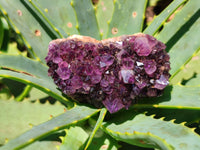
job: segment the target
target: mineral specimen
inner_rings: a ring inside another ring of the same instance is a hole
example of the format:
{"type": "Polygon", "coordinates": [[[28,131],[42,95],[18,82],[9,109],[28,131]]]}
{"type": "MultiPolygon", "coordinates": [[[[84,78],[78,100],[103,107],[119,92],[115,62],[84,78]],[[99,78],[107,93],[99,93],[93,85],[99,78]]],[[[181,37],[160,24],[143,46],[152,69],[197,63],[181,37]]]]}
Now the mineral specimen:
{"type": "Polygon", "coordinates": [[[109,111],[111,114],[123,108],[127,109],[131,104],[135,103],[135,100],[141,97],[155,97],[161,95],[162,91],[169,84],[168,80],[170,76],[169,72],[170,68],[169,57],[165,50],[166,46],[161,42],[151,36],[146,34],[139,33],[132,35],[126,35],[114,38],[98,41],[90,37],[77,35],[70,36],[66,39],[58,39],[50,42],[48,55],[46,58],[47,65],[49,66],[48,75],[52,77],[55,83],[61,91],[79,102],[87,102],[99,108],[104,105],[109,111]]]}

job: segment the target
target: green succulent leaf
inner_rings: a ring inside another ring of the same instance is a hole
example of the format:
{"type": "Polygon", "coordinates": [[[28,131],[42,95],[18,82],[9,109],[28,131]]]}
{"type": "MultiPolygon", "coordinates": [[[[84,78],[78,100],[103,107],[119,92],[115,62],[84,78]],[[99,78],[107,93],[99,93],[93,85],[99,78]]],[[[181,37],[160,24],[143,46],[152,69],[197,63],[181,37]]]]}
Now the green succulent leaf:
{"type": "Polygon", "coordinates": [[[34,1],[30,0],[28,1],[24,1],[24,5],[25,5],[30,9],[28,10],[32,11],[33,15],[37,16],[41,23],[43,23],[44,29],[49,30],[48,32],[51,37],[54,38],[63,38],[64,36],[60,33],[59,29],[54,26],[51,22],[48,17],[45,16],[42,10],[41,11],[36,2],[34,1]]]}
{"type": "MultiPolygon", "coordinates": [[[[179,38],[187,32],[193,23],[198,19],[199,15],[199,9],[200,1],[194,1],[189,0],[182,6],[181,7],[179,11],[177,12],[172,20],[168,22],[163,24],[164,26],[164,27],[158,35],[156,35],[156,38],[167,44],[168,49],[170,49],[173,44],[176,43],[179,38]]],[[[183,1],[179,4],[181,4],[186,1],[184,0],[181,0],[183,1]]],[[[176,3],[179,1],[175,1],[172,3],[176,3]]],[[[157,18],[160,17],[159,15],[157,18]]]]}
{"type": "Polygon", "coordinates": [[[195,122],[198,122],[200,119],[200,111],[198,110],[189,109],[179,108],[171,108],[170,110],[163,107],[164,108],[159,108],[159,107],[157,108],[153,107],[155,108],[150,108],[138,109],[139,112],[147,112],[148,117],[150,115],[155,115],[155,118],[165,118],[163,119],[167,121],[175,119],[174,123],[181,123],[185,122],[186,125],[189,125],[195,122]]]}
{"type": "MultiPolygon", "coordinates": [[[[192,79],[194,77],[195,79],[196,74],[200,74],[200,68],[199,70],[200,62],[200,52],[198,49],[198,52],[194,54],[193,55],[191,59],[182,67],[184,68],[180,68],[182,69],[172,78],[171,83],[175,84],[176,83],[181,83],[183,80],[183,82],[192,79]]],[[[195,82],[193,82],[194,84],[192,85],[199,85],[200,83],[199,81],[195,82]]]]}
{"type": "Polygon", "coordinates": [[[74,11],[71,5],[70,4],[71,1],[70,0],[60,1],[51,1],[51,3],[49,3],[49,0],[33,0],[39,5],[41,10],[51,21],[53,23],[67,33],[68,35],[79,34],[79,33],[76,27],[76,19],[74,11]]]}
{"type": "Polygon", "coordinates": [[[46,150],[44,149],[53,150],[57,150],[57,145],[60,144],[58,141],[51,141],[45,140],[47,141],[37,141],[32,144],[27,146],[27,147],[21,149],[24,150],[37,150],[35,149],[40,150],[46,150]]]}
{"type": "Polygon", "coordinates": [[[78,30],[79,31],[81,35],[90,36],[98,40],[102,39],[101,38],[97,21],[95,14],[94,6],[92,4],[91,0],[72,0],[71,4],[74,9],[76,16],[78,24],[77,26],[78,30]]]}
{"type": "Polygon", "coordinates": [[[102,37],[102,39],[106,39],[107,34],[108,30],[108,23],[110,20],[112,16],[114,5],[113,0],[99,0],[98,5],[96,7],[96,15],[98,23],[100,29],[100,33],[102,37]]]}
{"type": "MultiPolygon", "coordinates": [[[[90,133],[92,129],[89,127],[83,127],[75,126],[70,128],[64,131],[66,131],[66,136],[62,137],[60,137],[62,141],[62,142],[61,146],[59,146],[58,150],[75,150],[80,149],[80,150],[84,149],[84,147],[86,143],[90,133]]],[[[90,150],[96,150],[94,149],[100,150],[104,150],[108,149],[109,150],[117,150],[117,149],[119,146],[116,140],[114,139],[110,136],[106,134],[102,130],[98,130],[93,139],[91,143],[87,149],[90,150]]]]}
{"type": "Polygon", "coordinates": [[[200,43],[195,39],[199,39],[200,35],[200,27],[199,29],[200,21],[200,17],[190,28],[188,32],[178,41],[176,43],[170,50],[169,52],[170,56],[171,65],[171,69],[170,73],[172,74],[171,79],[187,64],[187,62],[191,60],[192,56],[193,56],[197,53],[200,48],[200,43]],[[181,58],[182,59],[177,59],[177,57],[181,58]]]}
{"type": "Polygon", "coordinates": [[[84,149],[84,150],[88,150],[87,149],[91,143],[97,131],[100,127],[102,123],[107,112],[107,109],[106,108],[102,108],[98,119],[92,132],[90,135],[86,145],[84,149]]]}
{"type": "Polygon", "coordinates": [[[101,150],[118,150],[119,146],[120,147],[117,140],[116,140],[104,132],[100,130],[95,134],[95,136],[92,141],[90,145],[87,150],[92,150],[96,149],[101,150]]]}
{"type": "Polygon", "coordinates": [[[73,105],[73,103],[71,102],[62,95],[61,91],[58,90],[55,86],[53,82],[54,81],[50,81],[42,79],[35,77],[29,76],[31,75],[26,75],[21,73],[13,72],[15,71],[0,70],[0,77],[2,77],[18,81],[35,87],[39,89],[58,100],[65,104],[69,107],[72,107],[73,105]]]}
{"type": "Polygon", "coordinates": [[[0,150],[17,149],[23,148],[24,147],[32,143],[37,140],[41,139],[48,136],[56,131],[66,128],[66,127],[81,121],[83,121],[87,119],[98,112],[100,110],[91,108],[84,106],[77,106],[79,105],[75,106],[75,107],[56,117],[54,117],[50,120],[37,126],[35,126],[30,130],[26,132],[20,136],[10,141],[4,146],[0,148],[0,150]]]}
{"type": "Polygon", "coordinates": [[[3,0],[5,1],[1,1],[0,4],[2,10],[5,9],[3,12],[4,15],[7,16],[7,19],[15,30],[18,35],[22,34],[23,37],[27,40],[26,42],[27,46],[30,50],[31,47],[33,49],[35,54],[39,57],[40,60],[44,62],[44,58],[46,57],[47,53],[48,44],[52,39],[48,30],[45,30],[48,28],[45,28],[44,24],[37,23],[40,22],[39,18],[36,17],[34,13],[27,4],[24,0],[20,1],[12,0],[3,0]],[[27,42],[28,40],[28,44],[27,42]]]}
{"type": "MultiPolygon", "coordinates": [[[[185,0],[174,0],[161,14],[156,17],[153,21],[144,31],[145,34],[153,35],[159,30],[162,25],[164,25],[165,21],[167,21],[167,20],[174,11],[176,11],[177,8],[185,2],[187,1],[185,0]]],[[[166,36],[165,33],[164,36],[166,36]]],[[[162,41],[162,42],[166,43],[163,41],[162,41]]]]}
{"type": "Polygon", "coordinates": [[[133,109],[136,109],[141,112],[147,111],[150,114],[155,114],[157,118],[163,117],[167,118],[165,119],[167,120],[176,118],[176,123],[186,122],[189,124],[196,121],[200,120],[199,114],[200,112],[200,104],[199,93],[200,87],[198,86],[194,87],[188,86],[175,85],[173,86],[169,86],[165,89],[164,93],[161,97],[153,98],[146,98],[139,101],[139,103],[132,106],[133,109]],[[190,116],[191,117],[186,117],[186,116],[190,116]]]}
{"type": "Polygon", "coordinates": [[[30,74],[39,78],[42,78],[46,80],[50,80],[50,79],[47,74],[48,70],[47,66],[44,65],[40,62],[36,60],[31,59],[27,57],[25,57],[21,55],[2,54],[1,54],[0,55],[0,67],[3,67],[13,69],[17,71],[24,72],[30,74]],[[14,62],[16,63],[13,63],[14,62]]]}
{"type": "Polygon", "coordinates": [[[77,126],[73,127],[68,128],[70,129],[65,130],[66,134],[67,135],[63,138],[62,136],[62,144],[59,148],[59,150],[75,150],[84,149],[84,145],[89,135],[80,127],[77,126]]]}
{"type": "Polygon", "coordinates": [[[165,89],[164,94],[160,97],[154,98],[150,98],[142,99],[139,103],[141,104],[136,104],[132,106],[134,107],[151,107],[169,109],[183,109],[196,110],[200,110],[200,100],[199,93],[200,87],[193,87],[185,86],[175,85],[173,86],[169,86],[165,89]]]}
{"type": "Polygon", "coordinates": [[[199,12],[200,14],[199,7],[198,7],[200,3],[196,1],[189,1],[184,5],[182,6],[181,10],[178,11],[173,19],[169,22],[164,24],[164,28],[161,31],[156,37],[167,45],[167,50],[168,50],[171,57],[170,62],[171,60],[171,75],[172,73],[171,82],[173,84],[175,84],[179,82],[184,79],[188,79],[192,76],[195,71],[199,69],[195,69],[197,65],[192,64],[191,69],[186,68],[190,65],[186,65],[191,61],[192,63],[193,59],[198,57],[198,52],[200,48],[200,43],[199,45],[198,40],[194,40],[199,38],[200,32],[199,27],[200,23],[199,12]],[[180,59],[177,58],[178,55],[180,59]]]}
{"type": "Polygon", "coordinates": [[[48,103],[42,104],[38,101],[34,103],[30,102],[31,101],[26,100],[22,102],[17,102],[14,100],[2,100],[1,98],[0,103],[1,108],[0,111],[0,134],[1,132],[0,140],[0,144],[4,144],[5,140],[8,139],[9,141],[14,138],[18,136],[24,132],[28,130],[33,126],[44,122],[50,119],[50,115],[55,116],[56,116],[64,112],[65,106],[57,102],[58,103],[53,104],[53,105],[48,103]]]}
{"type": "Polygon", "coordinates": [[[110,20],[107,37],[111,37],[118,36],[126,34],[128,35],[136,33],[142,31],[144,18],[144,14],[146,6],[147,0],[131,0],[133,1],[127,0],[114,0],[114,10],[111,21],[110,20]]]}
{"type": "Polygon", "coordinates": [[[188,128],[182,124],[174,124],[172,120],[168,122],[161,119],[156,119],[152,117],[154,116],[147,116],[143,114],[134,112],[132,111],[128,111],[124,114],[125,113],[116,114],[117,116],[107,122],[104,123],[102,127],[105,131],[113,137],[121,141],[127,142],[127,143],[143,147],[156,148],[164,150],[181,149],[191,149],[198,150],[200,147],[200,145],[198,141],[200,140],[200,136],[195,133],[192,129],[188,128]]]}

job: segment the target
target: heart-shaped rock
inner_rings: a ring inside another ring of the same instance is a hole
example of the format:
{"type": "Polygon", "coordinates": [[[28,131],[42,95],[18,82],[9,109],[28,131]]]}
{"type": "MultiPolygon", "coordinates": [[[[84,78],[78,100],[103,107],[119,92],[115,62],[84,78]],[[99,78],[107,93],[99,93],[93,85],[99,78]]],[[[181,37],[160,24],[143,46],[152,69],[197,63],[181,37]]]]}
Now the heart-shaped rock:
{"type": "Polygon", "coordinates": [[[138,97],[153,97],[160,96],[163,90],[168,84],[168,80],[170,76],[169,72],[170,68],[169,56],[164,49],[167,47],[164,44],[153,37],[146,34],[139,33],[132,35],[126,35],[114,38],[98,41],[90,37],[77,35],[70,36],[66,39],[58,39],[50,42],[48,55],[46,58],[47,65],[49,66],[48,74],[53,78],[56,85],[67,95],[80,102],[87,102],[94,105],[99,108],[104,105],[109,111],[111,114],[123,108],[127,109],[131,104],[135,102],[138,97]]]}

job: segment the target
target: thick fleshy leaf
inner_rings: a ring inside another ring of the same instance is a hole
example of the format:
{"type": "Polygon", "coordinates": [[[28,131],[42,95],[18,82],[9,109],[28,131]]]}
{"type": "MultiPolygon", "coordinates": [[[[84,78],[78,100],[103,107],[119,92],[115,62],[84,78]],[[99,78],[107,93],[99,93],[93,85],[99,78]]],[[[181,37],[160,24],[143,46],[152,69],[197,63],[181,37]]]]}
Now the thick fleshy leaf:
{"type": "Polygon", "coordinates": [[[105,39],[107,35],[108,29],[108,21],[110,21],[112,16],[114,6],[113,1],[114,0],[99,0],[98,5],[95,7],[97,7],[96,14],[97,19],[100,30],[100,33],[102,37],[102,39],[105,39]]]}
{"type": "MultiPolygon", "coordinates": [[[[187,0],[176,0],[172,2],[160,15],[156,17],[153,21],[144,31],[145,35],[146,34],[154,35],[160,28],[164,23],[177,8],[187,0]]],[[[165,43],[164,40],[163,42],[165,43]]],[[[164,36],[166,36],[165,34],[164,36]]]]}
{"type": "Polygon", "coordinates": [[[51,37],[48,29],[43,26],[45,24],[42,24],[38,23],[39,20],[40,19],[34,16],[35,15],[33,11],[31,11],[30,7],[27,5],[25,1],[7,0],[3,0],[5,1],[0,1],[0,6],[4,8],[2,9],[5,9],[4,15],[8,15],[9,19],[9,21],[15,30],[18,35],[22,34],[26,41],[28,41],[28,43],[26,43],[28,48],[32,48],[36,55],[43,61],[47,54],[47,49],[49,41],[56,37],[51,37]]]}
{"type": "Polygon", "coordinates": [[[152,106],[157,108],[174,109],[174,108],[181,109],[187,109],[196,110],[200,110],[200,98],[198,92],[199,94],[200,87],[193,87],[185,86],[176,85],[172,86],[168,86],[164,91],[164,92],[163,96],[155,98],[148,98],[144,99],[139,102],[141,104],[137,104],[134,106],[132,107],[142,107],[143,104],[143,107],[152,107],[152,106]]]}
{"type": "Polygon", "coordinates": [[[170,74],[171,72],[172,76],[171,78],[176,75],[181,68],[182,67],[186,66],[185,65],[199,49],[200,47],[200,43],[195,39],[199,39],[200,37],[200,27],[199,29],[200,21],[200,17],[190,28],[180,40],[171,48],[169,52],[171,64],[171,69],[170,74]]]}
{"type": "Polygon", "coordinates": [[[143,112],[147,112],[147,115],[155,115],[155,118],[164,118],[165,121],[174,120],[172,119],[176,120],[173,122],[177,123],[181,123],[185,122],[187,124],[185,125],[190,125],[192,123],[199,121],[200,111],[198,110],[190,109],[178,108],[165,108],[163,107],[159,108],[159,107],[157,108],[153,107],[155,108],[150,108],[138,109],[138,111],[143,112]]]}
{"type": "Polygon", "coordinates": [[[78,106],[78,105],[71,109],[66,111],[65,113],[53,118],[50,120],[37,126],[35,126],[30,130],[26,132],[20,136],[10,141],[4,146],[0,148],[2,150],[15,149],[19,149],[24,147],[32,143],[37,140],[41,139],[55,132],[73,124],[77,124],[76,123],[87,119],[98,112],[100,110],[96,109],[93,109],[88,107],[82,106],[78,106]]]}
{"type": "Polygon", "coordinates": [[[108,32],[107,37],[112,37],[126,34],[128,35],[140,32],[142,31],[143,24],[144,18],[144,13],[146,6],[147,0],[115,0],[114,3],[114,10],[111,22],[109,24],[108,32]]]}
{"type": "Polygon", "coordinates": [[[55,98],[69,106],[69,107],[73,106],[73,103],[71,102],[63,96],[61,92],[56,88],[53,82],[54,81],[48,80],[50,81],[34,77],[20,73],[14,72],[12,71],[0,70],[0,77],[2,77],[14,80],[25,83],[26,84],[33,86],[41,90],[51,96],[55,98]]]}
{"type": "Polygon", "coordinates": [[[20,72],[24,72],[30,74],[34,76],[48,80],[50,79],[47,74],[47,70],[49,69],[40,62],[36,60],[30,59],[21,55],[14,55],[0,54],[0,67],[3,67],[13,69],[20,72]]]}
{"type": "Polygon", "coordinates": [[[55,116],[56,116],[64,112],[65,108],[65,106],[58,103],[53,104],[53,105],[48,103],[42,104],[38,101],[34,103],[29,102],[31,101],[26,100],[22,102],[17,102],[13,100],[2,100],[1,98],[0,103],[1,108],[0,111],[0,134],[1,132],[0,140],[0,144],[4,144],[6,139],[10,141],[12,139],[18,136],[24,132],[28,130],[33,126],[44,122],[50,119],[50,115],[55,116]]]}
{"type": "Polygon", "coordinates": [[[200,87],[198,86],[195,87],[187,86],[173,85],[175,86],[168,86],[165,90],[163,96],[156,98],[151,98],[141,99],[138,104],[133,105],[132,107],[133,109],[137,109],[141,112],[146,111],[150,114],[155,114],[157,118],[164,117],[166,118],[166,120],[172,119],[176,119],[176,123],[186,122],[189,124],[195,121],[199,120],[200,101],[198,92],[199,94],[200,87]],[[186,117],[186,116],[190,116],[191,117],[186,117]]]}
{"type": "MultiPolygon", "coordinates": [[[[160,33],[159,32],[157,36],[156,34],[156,38],[167,44],[168,49],[170,49],[172,45],[176,43],[184,33],[188,31],[191,26],[199,17],[199,9],[200,1],[194,1],[188,0],[176,14],[172,20],[164,24],[164,26],[160,33]]],[[[186,1],[184,0],[176,0],[171,4],[176,3],[179,5],[186,1]]],[[[165,11],[166,11],[170,8],[168,7],[165,11]]],[[[158,16],[157,18],[161,17],[162,16],[158,16]]],[[[150,28],[149,29],[150,31],[150,28]]]]}
{"type": "Polygon", "coordinates": [[[193,68],[191,69],[187,69],[188,66],[187,63],[194,60],[198,54],[197,53],[200,47],[198,40],[194,40],[194,39],[198,39],[200,34],[199,26],[200,22],[199,13],[200,13],[199,8],[200,1],[188,1],[175,16],[170,22],[166,23],[161,31],[156,37],[167,45],[167,48],[171,57],[171,69],[172,67],[171,74],[172,72],[171,83],[175,84],[181,81],[181,80],[190,78],[195,71],[195,66],[190,68],[193,68]],[[179,56],[179,59],[176,57],[179,56]]]}
{"type": "MultiPolygon", "coordinates": [[[[65,130],[66,132],[66,136],[64,137],[60,137],[62,141],[62,143],[59,147],[58,149],[61,150],[75,150],[80,149],[80,150],[84,149],[84,145],[85,145],[89,136],[89,134],[91,131],[92,130],[91,127],[80,127],[76,126],[74,127],[70,127],[69,129],[65,130]]],[[[98,131],[95,135],[90,145],[87,149],[88,150],[107,150],[105,149],[113,150],[117,150],[118,146],[119,148],[117,141],[113,139],[113,138],[106,134],[101,130],[98,130],[98,131]]]]}
{"type": "Polygon", "coordinates": [[[118,141],[114,139],[110,136],[104,132],[102,131],[98,131],[95,135],[95,136],[92,141],[90,145],[87,150],[95,150],[93,149],[104,150],[108,149],[111,150],[118,150],[120,146],[119,147],[118,141]]]}
{"type": "Polygon", "coordinates": [[[71,5],[70,4],[71,1],[69,0],[65,0],[53,1],[49,2],[49,0],[34,0],[38,5],[40,8],[40,9],[50,20],[57,28],[61,28],[63,30],[69,35],[75,34],[79,34],[78,30],[76,28],[76,19],[74,11],[71,5]]]}
{"type": "Polygon", "coordinates": [[[32,144],[27,146],[28,147],[26,147],[21,150],[37,150],[35,149],[40,150],[47,150],[45,149],[52,150],[57,150],[57,145],[60,144],[58,141],[48,141],[48,139],[44,141],[37,141],[32,144]]]}
{"type": "MultiPolygon", "coordinates": [[[[191,59],[185,64],[183,65],[185,66],[181,67],[180,71],[171,79],[171,83],[175,84],[176,83],[181,83],[182,81],[184,82],[193,78],[194,77],[195,79],[196,74],[200,74],[200,68],[199,70],[200,62],[200,52],[198,49],[198,52],[193,54],[191,59]]],[[[200,84],[199,82],[194,83],[193,81],[194,85],[196,85],[200,84]]]]}
{"type": "Polygon", "coordinates": [[[98,119],[94,128],[91,134],[90,135],[86,145],[84,149],[86,150],[88,148],[92,141],[97,131],[100,127],[103,121],[106,114],[107,110],[106,108],[102,108],[98,119]]]}
{"type": "Polygon", "coordinates": [[[77,19],[78,24],[77,26],[79,31],[81,35],[90,36],[98,40],[102,39],[101,38],[97,21],[95,14],[95,11],[93,6],[91,0],[72,0],[71,3],[72,7],[74,8],[77,19]]]}
{"type": "Polygon", "coordinates": [[[61,138],[62,139],[62,143],[59,147],[59,150],[75,150],[84,149],[84,145],[89,136],[81,127],[76,126],[74,127],[70,127],[69,129],[65,130],[66,134],[66,136],[61,138]]]}
{"type": "Polygon", "coordinates": [[[156,148],[164,150],[181,149],[192,149],[196,150],[200,149],[200,143],[199,145],[200,136],[193,131],[192,129],[188,128],[182,124],[174,124],[172,120],[168,122],[161,119],[156,119],[151,116],[148,116],[131,111],[129,111],[118,114],[109,121],[103,124],[103,129],[109,134],[113,137],[121,141],[127,142],[127,143],[140,146],[143,147],[149,147],[156,148]]]}

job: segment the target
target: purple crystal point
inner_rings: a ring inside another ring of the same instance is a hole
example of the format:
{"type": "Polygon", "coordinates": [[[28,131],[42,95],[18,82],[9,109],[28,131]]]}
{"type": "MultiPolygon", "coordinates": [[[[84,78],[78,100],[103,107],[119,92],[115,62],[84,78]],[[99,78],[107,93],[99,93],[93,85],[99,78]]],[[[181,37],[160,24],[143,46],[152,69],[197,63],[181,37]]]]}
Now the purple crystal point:
{"type": "Polygon", "coordinates": [[[50,42],[48,55],[45,59],[49,67],[48,74],[50,76],[54,79],[55,84],[66,94],[72,98],[80,102],[87,102],[99,108],[104,105],[110,113],[116,112],[123,108],[128,109],[132,103],[135,103],[135,98],[146,97],[155,97],[160,95],[165,87],[169,84],[168,80],[170,76],[169,72],[170,68],[169,56],[164,49],[167,47],[164,44],[153,37],[145,34],[140,33],[133,35],[126,35],[109,39],[98,41],[92,38],[84,36],[76,35],[71,36],[66,39],[58,39],[50,42]]]}
{"type": "Polygon", "coordinates": [[[65,80],[70,78],[71,72],[69,68],[70,68],[70,64],[69,66],[68,63],[63,61],[64,62],[61,62],[58,64],[58,68],[56,72],[62,80],[65,80]]]}
{"type": "Polygon", "coordinates": [[[143,61],[144,65],[145,72],[149,75],[153,74],[156,70],[157,69],[156,64],[157,63],[153,60],[145,60],[143,61]]]}
{"type": "Polygon", "coordinates": [[[156,80],[155,87],[156,88],[160,90],[163,90],[169,83],[168,78],[167,78],[163,75],[162,74],[158,80],[156,80]]]}

